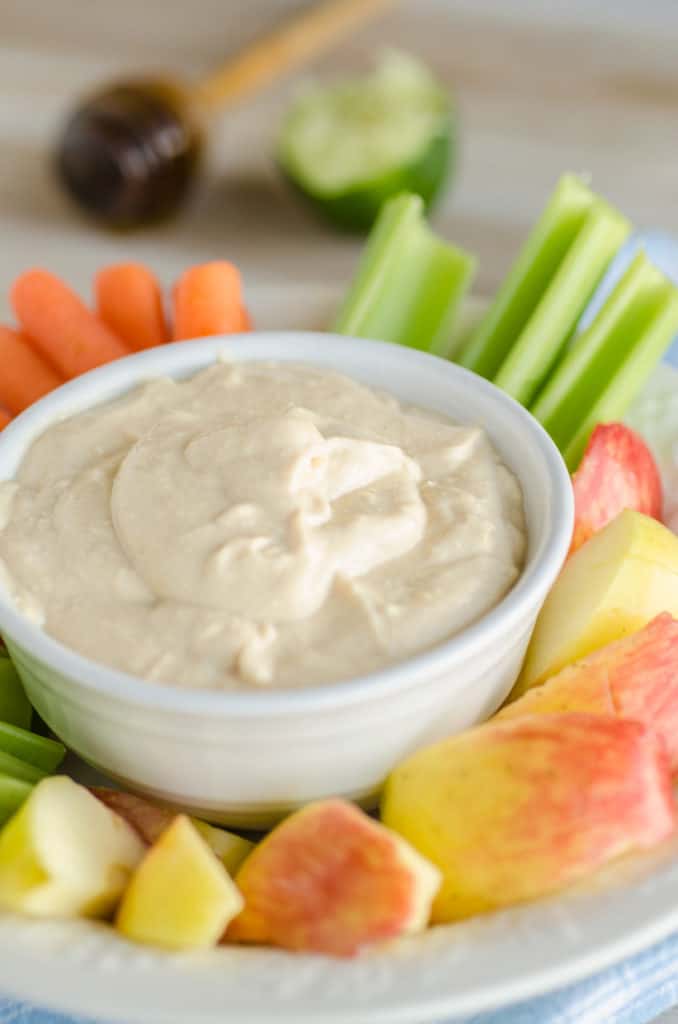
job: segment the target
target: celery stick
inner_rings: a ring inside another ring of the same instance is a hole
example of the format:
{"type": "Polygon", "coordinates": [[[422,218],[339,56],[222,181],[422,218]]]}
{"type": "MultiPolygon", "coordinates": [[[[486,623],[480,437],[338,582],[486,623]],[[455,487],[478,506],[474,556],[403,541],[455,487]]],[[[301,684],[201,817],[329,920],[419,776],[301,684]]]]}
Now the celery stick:
{"type": "Polygon", "coordinates": [[[30,793],[33,787],[32,784],[0,773],[0,824],[8,820],[23,803],[30,793]]]}
{"type": "Polygon", "coordinates": [[[593,406],[587,412],[576,433],[562,454],[571,471],[575,470],[580,461],[592,430],[597,423],[614,421],[621,419],[644,386],[653,369],[671,343],[678,330],[678,289],[666,281],[663,301],[659,305],[656,314],[640,337],[623,363],[593,406]]]}
{"type": "Polygon", "coordinates": [[[457,360],[464,366],[489,379],[495,376],[513,344],[527,324],[582,226],[597,197],[573,175],[565,175],[560,180],[488,311],[457,360]]]}
{"type": "Polygon", "coordinates": [[[23,729],[0,721],[0,751],[7,753],[49,773],[54,771],[59,765],[65,755],[65,747],[59,742],[46,737],[40,736],[23,729]]]}
{"type": "Polygon", "coordinates": [[[530,409],[550,434],[556,444],[563,450],[579,428],[582,411],[591,408],[635,344],[665,298],[666,280],[641,252],[632,262],[588,329],[578,336],[530,409]]]}
{"type": "Polygon", "coordinates": [[[0,776],[4,775],[27,782],[34,784],[46,777],[49,773],[31,764],[3,751],[0,751],[0,776]]]}
{"type": "Polygon", "coordinates": [[[32,707],[26,696],[23,686],[11,660],[7,657],[1,655],[0,660],[0,720],[26,729],[30,728],[32,716],[32,707]]]}
{"type": "Polygon", "coordinates": [[[585,220],[529,320],[494,378],[494,383],[524,405],[529,405],[553,367],[575,325],[610,261],[628,233],[630,224],[603,200],[596,200],[586,215],[585,220]]]}
{"type": "Polygon", "coordinates": [[[405,193],[385,203],[369,237],[352,284],[334,325],[337,333],[383,340],[444,355],[451,341],[453,320],[460,302],[469,287],[476,265],[475,259],[467,253],[442,241],[429,228],[424,218],[424,205],[421,197],[405,193]]]}

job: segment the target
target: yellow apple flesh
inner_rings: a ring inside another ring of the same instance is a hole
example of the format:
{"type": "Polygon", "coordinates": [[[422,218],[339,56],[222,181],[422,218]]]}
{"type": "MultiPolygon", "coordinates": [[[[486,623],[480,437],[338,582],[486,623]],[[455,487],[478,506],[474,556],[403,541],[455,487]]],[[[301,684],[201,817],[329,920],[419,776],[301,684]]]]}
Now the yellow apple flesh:
{"type": "Polygon", "coordinates": [[[0,833],[0,904],[3,908],[41,916],[105,916],[115,907],[144,851],[144,845],[127,823],[103,805],[84,787],[63,776],[54,776],[38,783],[22,806],[0,833]]]}
{"type": "Polygon", "coordinates": [[[116,926],[121,933],[131,940],[173,950],[188,950],[209,948],[218,942],[231,919],[242,910],[243,899],[225,868],[191,821],[184,815],[178,815],[147,852],[128,886],[117,913],[116,926]]]}
{"type": "Polygon", "coordinates": [[[678,537],[657,521],[636,511],[626,510],[586,542],[567,562],[552,589],[538,617],[521,674],[509,699],[514,699],[576,661],[605,645],[634,633],[664,610],[678,618],[678,537]]]}

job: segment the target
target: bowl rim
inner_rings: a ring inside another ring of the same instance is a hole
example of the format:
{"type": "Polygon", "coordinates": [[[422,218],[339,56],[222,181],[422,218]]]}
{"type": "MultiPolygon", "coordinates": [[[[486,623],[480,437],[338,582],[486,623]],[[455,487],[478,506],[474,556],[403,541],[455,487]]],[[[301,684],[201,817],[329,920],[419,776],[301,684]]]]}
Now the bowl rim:
{"type": "MultiPolygon", "coordinates": [[[[417,366],[465,379],[470,386],[502,409],[529,434],[550,478],[555,515],[551,516],[549,537],[499,604],[458,634],[402,661],[360,676],[293,689],[263,689],[250,692],[194,689],[172,685],[150,684],[147,680],[94,661],[59,642],[17,610],[0,586],[0,631],[31,656],[80,687],[135,706],[185,714],[228,716],[253,716],[287,714],[364,702],[369,698],[414,687],[423,677],[437,676],[454,659],[466,659],[486,644],[490,632],[508,633],[529,615],[535,605],[535,593],[547,592],[562,565],[569,548],[574,517],[574,502],[569,473],[554,442],[534,417],[516,401],[487,380],[449,360],[386,342],[317,331],[287,330],[216,336],[173,343],[133,354],[100,367],[62,385],[20,414],[0,434],[0,481],[12,479],[13,472],[3,472],[3,463],[13,456],[18,464],[32,441],[52,423],[111,400],[147,380],[166,374],[179,378],[189,376],[221,359],[239,358],[238,348],[246,350],[246,359],[314,364],[312,353],[289,355],[289,346],[335,346],[375,356],[379,360],[398,358],[404,368],[417,366]],[[257,349],[277,341],[284,347],[278,356],[256,356],[257,349]],[[14,454],[18,445],[21,457],[14,454]]],[[[352,376],[339,359],[315,364],[352,376]]]]}

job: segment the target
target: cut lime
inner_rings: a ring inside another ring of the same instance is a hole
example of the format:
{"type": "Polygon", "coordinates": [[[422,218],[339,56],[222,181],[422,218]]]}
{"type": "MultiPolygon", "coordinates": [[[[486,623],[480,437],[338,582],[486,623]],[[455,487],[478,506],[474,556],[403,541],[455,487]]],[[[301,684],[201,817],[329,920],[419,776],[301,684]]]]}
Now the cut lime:
{"type": "Polygon", "coordinates": [[[325,216],[342,228],[361,231],[370,227],[385,199],[404,191],[420,195],[428,208],[441,190],[451,168],[454,152],[454,112],[450,96],[421,62],[398,52],[386,53],[373,73],[365,78],[344,81],[328,87],[312,86],[296,100],[284,122],[278,144],[278,158],[282,169],[294,186],[325,216]]]}

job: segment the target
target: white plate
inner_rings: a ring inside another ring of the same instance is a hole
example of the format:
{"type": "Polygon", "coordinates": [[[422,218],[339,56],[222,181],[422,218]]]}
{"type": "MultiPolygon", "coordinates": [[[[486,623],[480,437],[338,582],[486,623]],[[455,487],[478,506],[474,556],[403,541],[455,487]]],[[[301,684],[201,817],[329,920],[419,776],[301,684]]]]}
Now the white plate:
{"type": "MultiPolygon", "coordinates": [[[[422,937],[401,942],[351,961],[254,949],[223,948],[201,955],[170,955],[128,944],[104,926],[85,922],[41,922],[0,914],[0,990],[62,1011],[125,1023],[202,1024],[226,1021],[249,1024],[432,1024],[504,1006],[576,981],[663,938],[678,927],[678,838],[650,856],[634,857],[559,898],[450,926],[433,929],[422,937]]],[[[258,327],[323,327],[337,298],[336,289],[285,288],[260,289],[252,303],[258,327]]],[[[673,464],[673,445],[665,445],[662,453],[665,471],[673,464]]],[[[88,770],[76,764],[73,774],[87,782],[88,770]]],[[[667,474],[667,483],[678,491],[678,474],[667,474]]],[[[661,376],[665,394],[667,371],[664,367],[661,376]]]]}

